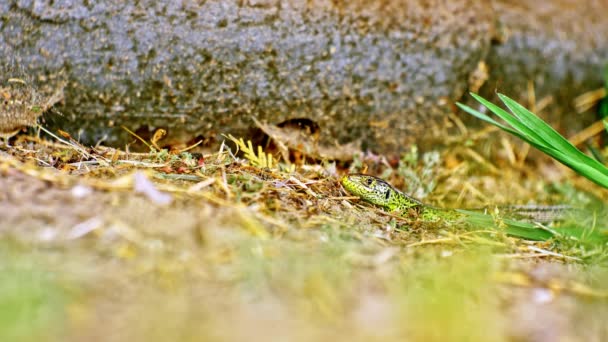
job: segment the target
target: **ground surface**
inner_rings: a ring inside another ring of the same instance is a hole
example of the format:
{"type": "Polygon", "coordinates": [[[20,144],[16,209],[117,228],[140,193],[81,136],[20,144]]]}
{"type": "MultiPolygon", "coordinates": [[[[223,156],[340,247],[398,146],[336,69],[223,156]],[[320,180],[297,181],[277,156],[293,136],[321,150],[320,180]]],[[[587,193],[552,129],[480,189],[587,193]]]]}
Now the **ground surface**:
{"type": "Polygon", "coordinates": [[[0,340],[123,341],[329,340],[508,341],[599,341],[608,339],[607,246],[566,240],[532,242],[511,238],[494,229],[429,226],[391,215],[347,196],[338,184],[339,177],[349,171],[377,174],[432,204],[456,207],[511,203],[553,203],[607,200],[608,194],[549,161],[530,162],[524,150],[508,142],[488,144],[482,134],[438,152],[412,150],[395,161],[367,154],[339,164],[298,159],[293,163],[265,163],[262,158],[236,156],[235,143],[228,141],[221,151],[211,154],[166,153],[133,154],[106,148],[91,149],[76,145],[21,136],[0,150],[0,232],[2,236],[0,262],[0,340]]]}

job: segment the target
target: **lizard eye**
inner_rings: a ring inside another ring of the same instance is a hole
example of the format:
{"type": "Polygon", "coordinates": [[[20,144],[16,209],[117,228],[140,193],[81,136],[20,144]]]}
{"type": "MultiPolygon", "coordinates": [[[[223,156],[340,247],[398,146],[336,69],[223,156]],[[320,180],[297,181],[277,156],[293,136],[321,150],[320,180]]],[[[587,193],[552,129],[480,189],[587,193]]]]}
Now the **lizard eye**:
{"type": "Polygon", "coordinates": [[[389,190],[391,189],[387,189],[385,193],[385,199],[388,200],[390,196],[391,191],[389,190]]]}
{"type": "Polygon", "coordinates": [[[368,178],[366,181],[367,185],[370,186],[372,185],[373,181],[373,179],[372,178],[368,178]]]}

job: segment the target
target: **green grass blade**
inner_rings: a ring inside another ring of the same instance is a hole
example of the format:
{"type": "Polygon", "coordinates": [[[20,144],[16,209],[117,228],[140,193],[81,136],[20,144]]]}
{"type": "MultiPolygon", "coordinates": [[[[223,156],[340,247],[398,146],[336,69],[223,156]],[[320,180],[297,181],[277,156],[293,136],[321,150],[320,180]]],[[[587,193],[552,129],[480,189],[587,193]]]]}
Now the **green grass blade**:
{"type": "MultiPolygon", "coordinates": [[[[480,119],[496,126],[517,137],[525,141],[540,150],[547,154],[552,155],[553,148],[540,143],[533,139],[494,120],[487,115],[480,112],[470,107],[460,103],[457,103],[457,106],[466,112],[480,119]]],[[[483,105],[486,101],[481,101],[483,105]]],[[[470,94],[473,95],[475,98],[475,94],[470,94]]]]}
{"type": "MultiPolygon", "coordinates": [[[[536,115],[505,95],[497,94],[513,114],[508,113],[498,106],[476,94],[470,93],[474,98],[496,115],[505,121],[509,126],[499,123],[490,117],[462,104],[457,104],[461,109],[472,115],[496,126],[521,139],[587,178],[599,185],[608,188],[608,168],[598,161],[582,152],[536,115]]],[[[608,127],[608,120],[603,123],[608,127]]]]}
{"type": "Polygon", "coordinates": [[[511,112],[527,127],[536,131],[543,140],[548,143],[548,145],[567,151],[578,151],[578,149],[540,118],[512,99],[502,94],[498,93],[499,97],[511,112]]]}
{"type": "Polygon", "coordinates": [[[574,160],[563,154],[559,151],[553,149],[551,156],[561,162],[575,171],[582,176],[590,180],[603,187],[608,188],[608,175],[599,170],[595,167],[586,163],[574,160]]]}
{"type": "Polygon", "coordinates": [[[553,148],[561,151],[570,158],[577,159],[582,162],[594,165],[602,172],[608,174],[608,169],[594,159],[588,156],[578,149],[549,125],[533,113],[527,110],[527,109],[508,97],[502,94],[497,94],[505,104],[520,120],[524,125],[538,133],[538,134],[547,144],[553,148]]]}
{"type": "MultiPolygon", "coordinates": [[[[553,233],[547,230],[538,227],[532,223],[518,221],[506,219],[501,219],[500,221],[505,224],[505,233],[511,236],[528,240],[545,241],[554,237],[553,233]]],[[[496,230],[502,230],[496,227],[495,219],[493,216],[479,212],[468,210],[457,209],[457,211],[467,215],[467,222],[476,227],[481,227],[485,228],[489,227],[496,230]]]]}
{"type": "Polygon", "coordinates": [[[550,148],[539,144],[535,141],[517,131],[510,128],[494,120],[487,115],[480,112],[470,107],[460,103],[457,103],[457,106],[466,112],[482,120],[494,125],[511,134],[525,141],[541,151],[546,151],[550,148]]]}
{"type": "Polygon", "coordinates": [[[473,97],[483,105],[506,122],[523,136],[533,141],[537,144],[547,146],[546,142],[542,138],[539,134],[532,129],[528,127],[524,124],[515,116],[507,112],[498,106],[494,104],[480,96],[474,93],[470,93],[472,97],[473,97]]]}
{"type": "MultiPolygon", "coordinates": [[[[466,105],[457,102],[457,106],[466,112],[480,119],[498,127],[507,132],[529,143],[535,147],[539,149],[547,147],[540,145],[534,140],[513,129],[498,122],[494,120],[487,115],[476,110],[466,105]]],[[[511,114],[506,113],[507,116],[511,114]]]]}
{"type": "MultiPolygon", "coordinates": [[[[605,174],[593,165],[589,165],[589,163],[583,162],[572,158],[564,153],[560,151],[555,149],[542,146],[533,146],[541,151],[546,154],[572,169],[579,174],[585,177],[599,185],[608,188],[608,175],[605,174]]],[[[606,168],[604,167],[600,164],[601,168],[606,168]]],[[[597,161],[593,160],[594,164],[597,161]]]]}
{"type": "Polygon", "coordinates": [[[509,133],[524,139],[518,132],[494,120],[489,116],[474,109],[466,105],[460,103],[456,103],[457,106],[464,111],[480,119],[500,128],[505,131],[509,133]]]}

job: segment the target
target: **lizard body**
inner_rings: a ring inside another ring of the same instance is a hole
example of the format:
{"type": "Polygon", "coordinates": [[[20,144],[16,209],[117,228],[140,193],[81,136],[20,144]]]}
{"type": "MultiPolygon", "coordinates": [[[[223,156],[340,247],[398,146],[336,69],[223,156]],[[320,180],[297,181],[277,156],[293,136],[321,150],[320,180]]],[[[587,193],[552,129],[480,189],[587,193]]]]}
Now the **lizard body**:
{"type": "MultiPolygon", "coordinates": [[[[451,222],[466,221],[473,216],[480,217],[487,208],[470,210],[462,209],[449,209],[430,206],[396,189],[387,182],[377,177],[360,174],[355,174],[342,177],[341,183],[346,191],[368,202],[392,212],[397,212],[403,215],[413,214],[424,222],[451,222]]],[[[546,223],[554,222],[560,215],[571,207],[563,205],[556,206],[507,206],[499,208],[510,218],[546,223]]]]}

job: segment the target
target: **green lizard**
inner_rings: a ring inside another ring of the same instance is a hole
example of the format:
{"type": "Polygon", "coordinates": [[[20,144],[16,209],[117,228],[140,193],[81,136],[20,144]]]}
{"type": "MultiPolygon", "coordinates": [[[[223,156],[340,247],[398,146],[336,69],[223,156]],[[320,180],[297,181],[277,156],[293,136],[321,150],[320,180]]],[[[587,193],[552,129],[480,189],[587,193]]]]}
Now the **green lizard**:
{"type": "Polygon", "coordinates": [[[373,176],[358,174],[344,176],[341,181],[343,187],[350,193],[368,202],[381,207],[392,212],[398,212],[402,214],[412,214],[418,217],[423,221],[428,222],[451,221],[457,221],[465,215],[453,210],[433,207],[424,204],[418,200],[396,189],[387,182],[379,178],[373,176]]]}
{"type": "MultiPolygon", "coordinates": [[[[382,179],[372,176],[360,174],[355,174],[342,177],[341,183],[346,191],[368,202],[381,207],[389,211],[417,218],[424,222],[454,223],[459,222],[483,224],[493,224],[496,218],[479,210],[451,209],[439,208],[427,205],[416,199],[398,190],[382,179]]],[[[519,215],[533,221],[546,223],[556,220],[558,214],[568,206],[550,206],[544,207],[513,206],[505,208],[508,216],[511,211],[514,217],[519,215]]],[[[537,240],[544,240],[554,235],[547,230],[541,229],[533,223],[514,220],[510,217],[499,220],[507,226],[507,233],[515,236],[537,240]]]]}

